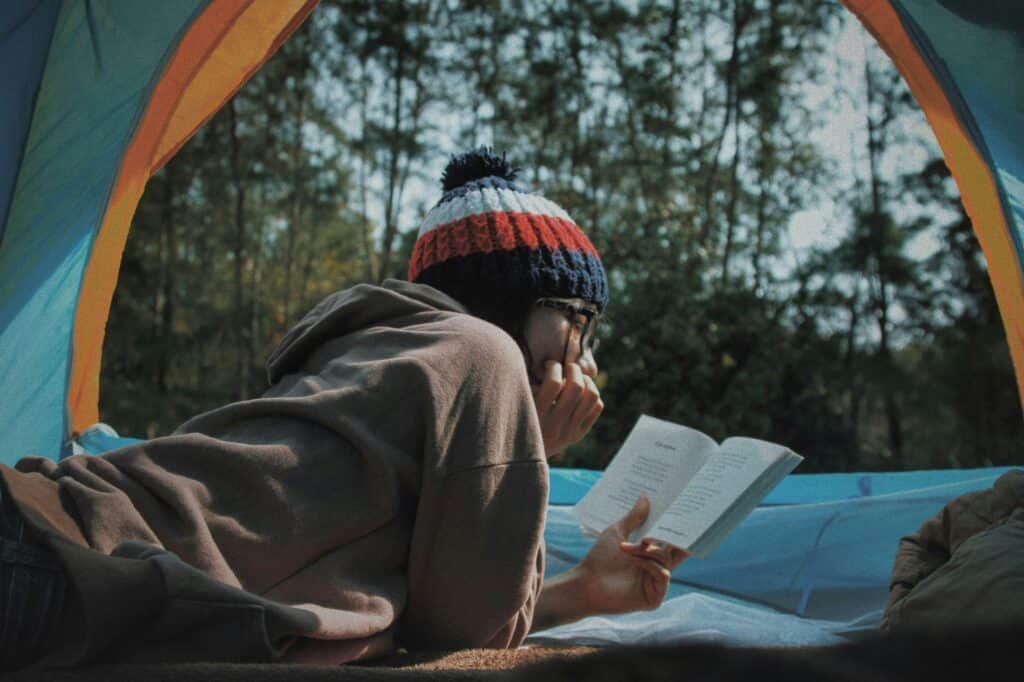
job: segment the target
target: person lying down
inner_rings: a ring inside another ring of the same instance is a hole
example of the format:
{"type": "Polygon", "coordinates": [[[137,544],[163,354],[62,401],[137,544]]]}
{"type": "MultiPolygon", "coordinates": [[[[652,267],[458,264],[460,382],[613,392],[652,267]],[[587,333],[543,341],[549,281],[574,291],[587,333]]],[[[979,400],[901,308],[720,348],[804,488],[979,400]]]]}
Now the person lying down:
{"type": "Polygon", "coordinates": [[[118,662],[237,661],[348,662],[398,650],[516,647],[530,632],[590,615],[656,608],[665,596],[671,571],[685,558],[685,551],[626,539],[648,514],[645,500],[603,534],[576,568],[545,582],[543,537],[549,460],[586,435],[604,409],[595,381],[595,328],[608,300],[608,285],[597,251],[579,227],[553,202],[520,187],[505,157],[481,148],[451,159],[442,177],[443,195],[421,226],[406,280],[359,286],[327,296],[290,331],[267,361],[271,387],[259,398],[233,403],[192,418],[172,434],[96,456],[77,455],[58,462],[31,456],[0,470],[0,528],[4,550],[0,573],[0,660],[4,669],[118,662]]]}

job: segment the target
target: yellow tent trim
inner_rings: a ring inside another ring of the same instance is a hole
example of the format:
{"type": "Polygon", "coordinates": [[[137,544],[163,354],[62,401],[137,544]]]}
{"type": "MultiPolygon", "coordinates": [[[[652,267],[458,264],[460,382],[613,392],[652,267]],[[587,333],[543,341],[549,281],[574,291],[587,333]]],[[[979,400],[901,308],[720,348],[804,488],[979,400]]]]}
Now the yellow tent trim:
{"type": "Polygon", "coordinates": [[[1021,398],[1024,404],[1024,278],[1011,240],[992,169],[974,146],[959,121],[943,89],[907,34],[898,15],[887,0],[843,0],[844,4],[857,16],[891,58],[906,81],[935,133],[947,164],[959,188],[961,198],[987,262],[990,277],[1006,333],[1021,398]]]}
{"type": "Polygon", "coordinates": [[[76,311],[68,404],[73,432],[78,432],[98,421],[99,382],[104,332],[131,221],[148,179],[239,89],[311,12],[317,0],[213,0],[187,31],[161,77],[125,155],[87,266],[76,311]]]}

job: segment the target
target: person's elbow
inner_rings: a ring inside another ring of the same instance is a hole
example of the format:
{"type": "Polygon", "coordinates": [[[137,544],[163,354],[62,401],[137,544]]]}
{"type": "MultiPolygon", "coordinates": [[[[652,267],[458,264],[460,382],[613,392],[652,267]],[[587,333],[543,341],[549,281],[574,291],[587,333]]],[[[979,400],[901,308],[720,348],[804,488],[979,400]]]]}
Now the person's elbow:
{"type": "Polygon", "coordinates": [[[538,574],[526,594],[507,595],[507,600],[497,599],[489,603],[481,603],[485,600],[455,600],[443,605],[436,604],[431,608],[410,610],[402,618],[399,634],[402,646],[410,650],[433,651],[476,648],[506,649],[519,647],[530,631],[542,580],[538,574]]]}

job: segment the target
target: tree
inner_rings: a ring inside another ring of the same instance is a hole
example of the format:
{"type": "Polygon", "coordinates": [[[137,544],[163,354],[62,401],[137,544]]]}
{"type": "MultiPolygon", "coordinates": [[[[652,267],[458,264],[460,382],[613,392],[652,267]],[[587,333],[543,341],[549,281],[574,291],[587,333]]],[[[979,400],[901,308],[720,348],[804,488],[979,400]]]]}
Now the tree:
{"type": "Polygon", "coordinates": [[[150,184],[137,213],[110,319],[103,373],[102,414],[127,434],[162,434],[193,413],[265,389],[261,361],[290,326],[323,295],[354,283],[404,275],[419,221],[441,194],[437,182],[447,154],[488,143],[523,167],[522,183],[557,202],[580,224],[601,251],[613,294],[601,335],[599,382],[607,409],[592,435],[567,455],[567,465],[603,466],[642,412],[683,422],[720,437],[744,433],[788,444],[805,456],[804,471],[975,465],[1008,461],[1022,424],[1000,322],[976,245],[939,163],[937,149],[916,138],[920,117],[893,67],[877,53],[849,79],[832,73],[833,49],[844,27],[839,4],[799,0],[650,0],[591,3],[411,0],[324,0],[303,27],[150,184]],[[838,115],[828,107],[845,101],[840,82],[861,84],[847,105],[862,113],[862,135],[843,158],[824,152],[814,140],[838,115]],[[793,215],[832,203],[837,243],[793,254],[787,244],[793,215]],[[815,107],[806,98],[814,90],[840,94],[815,107]],[[925,258],[914,250],[924,242],[942,246],[925,258]]]}

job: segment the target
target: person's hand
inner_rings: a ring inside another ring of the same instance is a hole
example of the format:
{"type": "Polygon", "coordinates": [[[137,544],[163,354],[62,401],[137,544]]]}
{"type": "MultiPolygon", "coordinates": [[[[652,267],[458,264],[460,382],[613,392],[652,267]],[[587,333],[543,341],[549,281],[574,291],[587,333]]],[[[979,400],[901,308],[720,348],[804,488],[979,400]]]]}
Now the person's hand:
{"type": "Polygon", "coordinates": [[[546,365],[543,381],[534,389],[533,395],[541,426],[546,452],[549,457],[555,456],[571,445],[583,439],[593,426],[604,408],[597,386],[591,378],[584,374],[579,364],[570,363],[566,366],[564,377],[562,364],[550,360],[546,365]]]}
{"type": "Polygon", "coordinates": [[[635,543],[628,541],[629,534],[644,524],[649,512],[649,500],[642,495],[627,515],[601,533],[594,545],[579,565],[587,610],[595,614],[606,614],[655,609],[661,604],[667,592],[672,572],[688,555],[685,550],[657,541],[644,538],[635,543]]]}

